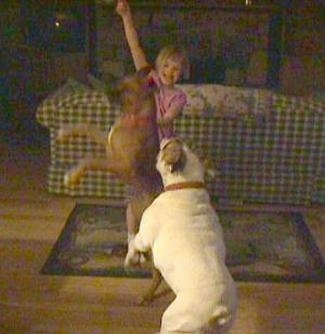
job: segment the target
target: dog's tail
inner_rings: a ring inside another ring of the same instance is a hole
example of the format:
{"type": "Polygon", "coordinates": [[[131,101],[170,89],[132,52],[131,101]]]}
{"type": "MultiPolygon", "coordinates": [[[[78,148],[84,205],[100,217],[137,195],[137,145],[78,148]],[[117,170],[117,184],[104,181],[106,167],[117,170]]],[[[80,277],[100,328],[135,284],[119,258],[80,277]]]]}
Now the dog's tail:
{"type": "Polygon", "coordinates": [[[88,138],[98,144],[105,146],[107,142],[107,134],[101,131],[96,127],[88,124],[75,124],[73,125],[65,126],[59,129],[58,133],[57,140],[61,141],[65,141],[70,139],[74,137],[81,136],[88,138]]]}

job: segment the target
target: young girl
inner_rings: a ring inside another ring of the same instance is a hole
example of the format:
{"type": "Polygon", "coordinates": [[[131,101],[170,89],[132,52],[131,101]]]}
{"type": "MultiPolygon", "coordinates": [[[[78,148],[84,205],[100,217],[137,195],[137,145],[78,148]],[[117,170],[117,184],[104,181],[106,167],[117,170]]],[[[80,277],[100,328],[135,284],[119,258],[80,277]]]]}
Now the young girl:
{"type": "MultiPolygon", "coordinates": [[[[176,46],[169,45],[163,48],[159,53],[156,59],[155,66],[151,71],[149,75],[158,87],[157,93],[155,94],[156,108],[156,119],[158,127],[158,136],[160,141],[164,138],[169,138],[174,136],[173,123],[174,119],[181,113],[186,103],[186,96],[183,91],[175,87],[175,83],[178,82],[184,72],[188,71],[188,61],[182,49],[176,46]]],[[[144,52],[140,44],[139,38],[134,23],[130,7],[127,0],[118,0],[116,8],[116,12],[121,16],[123,23],[126,37],[135,66],[136,70],[149,66],[144,52]]],[[[127,206],[127,218],[128,238],[129,244],[134,237],[137,231],[137,225],[134,219],[130,205],[127,206]]]]}
{"type": "MultiPolygon", "coordinates": [[[[157,115],[158,132],[160,140],[165,137],[169,138],[174,135],[173,128],[173,120],[180,114],[186,103],[186,95],[179,89],[174,86],[180,79],[182,75],[188,68],[188,61],[182,49],[176,46],[169,45],[165,47],[160,51],[156,60],[155,67],[149,75],[154,81],[158,87],[158,91],[156,95],[157,115]]],[[[118,0],[116,10],[118,14],[122,17],[126,38],[129,46],[136,70],[139,70],[149,65],[144,52],[141,46],[133,20],[132,14],[127,0],[118,0]]]]}

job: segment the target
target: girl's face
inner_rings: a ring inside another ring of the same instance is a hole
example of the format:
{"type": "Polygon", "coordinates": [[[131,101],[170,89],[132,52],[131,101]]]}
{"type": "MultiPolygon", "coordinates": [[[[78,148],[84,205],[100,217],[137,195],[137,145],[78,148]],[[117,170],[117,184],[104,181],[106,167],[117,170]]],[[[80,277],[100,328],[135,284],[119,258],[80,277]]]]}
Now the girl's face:
{"type": "Polygon", "coordinates": [[[170,58],[165,60],[158,69],[158,74],[160,78],[160,79],[164,85],[171,86],[175,84],[180,78],[182,74],[182,64],[180,60],[172,59],[171,60],[170,58]]]}

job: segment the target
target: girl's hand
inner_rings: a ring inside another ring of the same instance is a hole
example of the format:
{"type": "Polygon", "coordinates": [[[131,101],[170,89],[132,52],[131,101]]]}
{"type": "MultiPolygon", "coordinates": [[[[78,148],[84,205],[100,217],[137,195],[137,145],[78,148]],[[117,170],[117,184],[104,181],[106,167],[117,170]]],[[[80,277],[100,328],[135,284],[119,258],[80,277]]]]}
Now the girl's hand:
{"type": "Polygon", "coordinates": [[[118,0],[117,2],[116,11],[119,15],[123,17],[125,15],[130,11],[130,8],[128,2],[125,0],[118,0]]]}

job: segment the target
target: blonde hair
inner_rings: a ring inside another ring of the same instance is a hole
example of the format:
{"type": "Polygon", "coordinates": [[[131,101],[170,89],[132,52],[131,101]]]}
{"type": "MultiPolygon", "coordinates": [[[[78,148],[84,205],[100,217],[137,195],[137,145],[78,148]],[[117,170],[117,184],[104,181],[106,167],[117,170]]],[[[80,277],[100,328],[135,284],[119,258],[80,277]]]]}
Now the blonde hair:
{"type": "Polygon", "coordinates": [[[160,50],[155,62],[156,68],[160,67],[169,59],[180,62],[182,66],[182,76],[186,78],[188,78],[190,69],[189,61],[187,56],[184,50],[180,47],[173,45],[169,45],[164,47],[160,50]]]}

